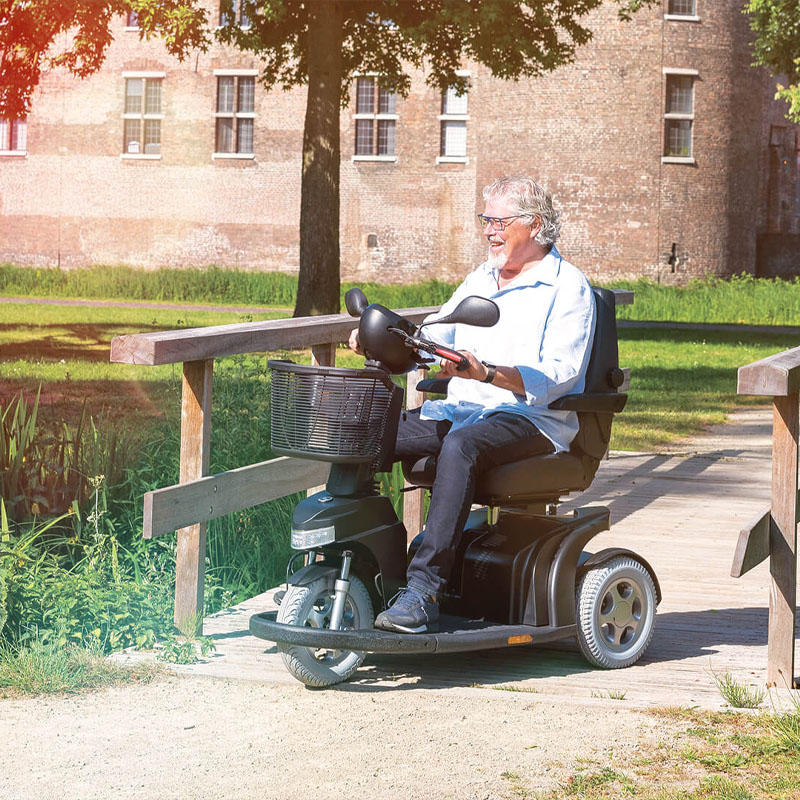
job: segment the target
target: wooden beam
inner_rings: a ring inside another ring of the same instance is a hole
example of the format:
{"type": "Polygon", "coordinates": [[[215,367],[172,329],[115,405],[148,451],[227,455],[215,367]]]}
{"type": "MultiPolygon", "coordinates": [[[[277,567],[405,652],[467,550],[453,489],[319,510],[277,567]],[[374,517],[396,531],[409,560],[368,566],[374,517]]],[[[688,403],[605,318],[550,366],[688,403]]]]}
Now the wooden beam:
{"type": "Polygon", "coordinates": [[[171,486],[146,493],[144,497],[144,537],[151,538],[170,533],[181,527],[203,522],[306,489],[326,481],[330,465],[323,462],[285,457],[278,458],[205,477],[188,483],[171,486]]]}
{"type": "MultiPolygon", "coordinates": [[[[303,348],[347,341],[355,322],[349,315],[341,314],[225,325],[120,336],[113,339],[111,345],[111,362],[156,365],[208,359],[244,353],[303,348]]],[[[437,306],[403,309],[397,312],[415,322],[420,322],[427,314],[437,310],[437,306]]]]}
{"type": "MultiPolygon", "coordinates": [[[[415,490],[405,492],[403,496],[403,520],[407,533],[407,539],[409,543],[421,532],[424,526],[424,489],[419,488],[415,490]]],[[[416,370],[408,373],[405,403],[407,410],[419,407],[424,399],[424,394],[416,390],[418,382],[427,376],[427,372],[422,370],[416,370]]],[[[404,480],[404,487],[413,485],[404,480]]]]}
{"type": "Polygon", "coordinates": [[[770,531],[770,571],[771,577],[769,615],[767,684],[783,688],[794,688],[794,668],[797,556],[798,451],[800,426],[800,397],[796,391],[785,397],[774,396],[771,512],[774,523],[770,531]]]}
{"type": "Polygon", "coordinates": [[[632,290],[614,289],[612,290],[615,300],[615,306],[618,307],[622,305],[632,305],[634,302],[634,293],[632,290]]]}
{"type": "Polygon", "coordinates": [[[740,530],[739,536],[730,573],[732,577],[738,578],[768,558],[769,552],[771,517],[770,508],[766,508],[746,527],[740,530]]]}
{"type": "Polygon", "coordinates": [[[765,395],[779,397],[785,397],[800,391],[800,346],[738,368],[738,386],[737,390],[738,394],[765,395]]]}
{"type": "MultiPolygon", "coordinates": [[[[180,462],[180,483],[186,483],[199,479],[208,473],[211,423],[211,405],[213,360],[184,362],[183,367],[180,462]]],[[[178,530],[176,561],[176,582],[174,620],[176,627],[187,633],[197,632],[198,624],[202,629],[206,532],[206,522],[200,522],[178,530]]]]}

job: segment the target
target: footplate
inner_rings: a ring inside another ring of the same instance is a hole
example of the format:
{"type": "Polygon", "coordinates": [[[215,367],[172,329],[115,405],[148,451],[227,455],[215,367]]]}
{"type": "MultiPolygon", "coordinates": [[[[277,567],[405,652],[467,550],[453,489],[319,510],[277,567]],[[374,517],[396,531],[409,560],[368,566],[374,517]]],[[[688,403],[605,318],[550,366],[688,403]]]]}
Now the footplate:
{"type": "Polygon", "coordinates": [[[378,653],[441,653],[489,649],[518,645],[544,643],[576,636],[576,625],[559,626],[507,625],[479,620],[472,620],[444,615],[440,619],[440,631],[418,634],[406,634],[376,629],[348,630],[333,630],[286,625],[276,621],[277,612],[264,612],[250,617],[249,630],[255,636],[269,641],[308,647],[378,653]]]}

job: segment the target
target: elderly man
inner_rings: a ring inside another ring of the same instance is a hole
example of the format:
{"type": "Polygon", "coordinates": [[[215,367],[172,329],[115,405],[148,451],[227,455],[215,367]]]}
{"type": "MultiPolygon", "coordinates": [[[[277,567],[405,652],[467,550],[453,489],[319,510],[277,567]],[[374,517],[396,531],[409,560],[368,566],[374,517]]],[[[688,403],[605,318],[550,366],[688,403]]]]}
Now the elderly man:
{"type": "MultiPolygon", "coordinates": [[[[488,244],[488,258],[465,279],[439,313],[444,317],[465,296],[478,295],[493,299],[500,308],[499,322],[489,329],[460,325],[433,325],[427,329],[429,337],[467,356],[469,367],[459,373],[451,362],[443,362],[439,377],[452,377],[445,400],[426,401],[420,409],[406,412],[400,422],[395,453],[396,459],[437,455],[437,471],[423,540],[407,570],[408,585],[376,619],[376,627],[410,633],[437,630],[439,613],[438,598],[446,587],[458,542],[470,510],[478,474],[488,468],[530,456],[567,450],[579,427],[576,413],[548,410],[548,403],[565,394],[582,391],[594,331],[595,313],[592,291],[583,273],[560,256],[554,245],[560,231],[559,215],[546,191],[529,177],[503,177],[484,188],[485,210],[477,216],[488,244]]],[[[356,330],[349,343],[359,353],[356,330]]]]}

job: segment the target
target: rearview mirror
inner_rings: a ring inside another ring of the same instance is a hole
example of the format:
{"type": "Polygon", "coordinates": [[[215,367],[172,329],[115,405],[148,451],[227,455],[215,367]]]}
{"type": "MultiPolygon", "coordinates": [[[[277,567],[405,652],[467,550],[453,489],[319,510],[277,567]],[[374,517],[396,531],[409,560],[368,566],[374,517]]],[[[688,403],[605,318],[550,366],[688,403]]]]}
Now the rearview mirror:
{"type": "Polygon", "coordinates": [[[477,296],[468,296],[461,301],[449,315],[424,323],[422,327],[429,324],[445,323],[449,324],[458,323],[481,327],[490,327],[496,324],[499,318],[500,312],[499,308],[495,302],[489,299],[477,296]]]}

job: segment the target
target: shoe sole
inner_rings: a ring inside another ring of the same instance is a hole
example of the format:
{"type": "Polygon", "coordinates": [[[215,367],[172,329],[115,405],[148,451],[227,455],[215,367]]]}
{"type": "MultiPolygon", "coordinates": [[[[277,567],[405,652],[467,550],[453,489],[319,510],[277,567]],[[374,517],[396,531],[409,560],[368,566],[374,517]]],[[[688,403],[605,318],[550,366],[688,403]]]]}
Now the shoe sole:
{"type": "Polygon", "coordinates": [[[375,626],[378,629],[402,633],[415,634],[432,632],[436,632],[440,629],[438,623],[425,624],[421,626],[414,628],[403,626],[387,621],[376,621],[375,626]]]}

